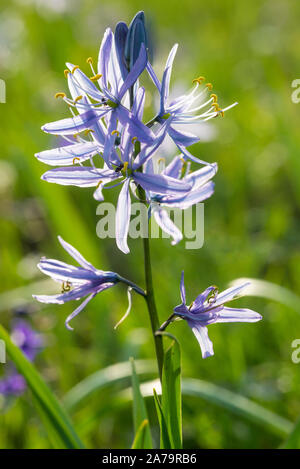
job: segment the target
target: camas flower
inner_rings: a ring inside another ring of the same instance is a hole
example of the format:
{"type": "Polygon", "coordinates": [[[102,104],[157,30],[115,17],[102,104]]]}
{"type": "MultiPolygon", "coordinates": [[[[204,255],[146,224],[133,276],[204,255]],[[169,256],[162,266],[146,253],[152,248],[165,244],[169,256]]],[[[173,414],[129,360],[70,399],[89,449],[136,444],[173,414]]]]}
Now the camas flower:
{"type": "Polygon", "coordinates": [[[34,298],[43,303],[48,303],[63,304],[69,301],[85,298],[83,302],[68,316],[65,323],[67,328],[72,330],[68,323],[83,310],[87,303],[99,293],[113,286],[120,281],[120,277],[114,272],[98,270],[90,263],[72,246],[66,242],[60,237],[58,237],[59,241],[62,246],[78,263],[80,267],[67,264],[57,260],[42,258],[38,266],[43,273],[49,276],[54,280],[62,284],[62,293],[57,295],[33,295],[34,298]]]}
{"type": "Polygon", "coordinates": [[[217,101],[217,94],[207,95],[212,88],[211,82],[201,86],[205,79],[201,76],[193,80],[195,86],[193,90],[186,94],[170,101],[169,96],[170,81],[173,63],[177,50],[179,44],[175,44],[172,49],[168,57],[164,71],[161,84],[152,68],[148,63],[147,69],[160,94],[160,108],[155,120],[162,123],[167,118],[170,123],[168,130],[170,136],[184,155],[189,158],[194,159],[192,155],[185,148],[198,142],[200,138],[188,132],[182,131],[180,127],[183,125],[193,124],[207,121],[219,115],[224,115],[224,112],[236,105],[235,103],[223,109],[221,109],[217,101]]]}
{"type": "MultiPolygon", "coordinates": [[[[172,160],[166,167],[162,169],[161,174],[165,176],[180,180],[190,185],[190,190],[180,194],[156,194],[150,191],[147,192],[147,196],[150,203],[150,214],[154,216],[156,222],[161,228],[165,232],[173,238],[172,245],[177,244],[183,237],[181,232],[177,226],[171,220],[166,208],[171,208],[186,209],[209,198],[214,193],[214,184],[211,180],[217,172],[217,163],[207,165],[196,171],[189,173],[190,163],[185,161],[180,154],[172,160]]],[[[153,172],[153,163],[151,159],[146,166],[146,171],[151,174],[153,172]]],[[[157,165],[165,164],[161,159],[157,165]]]]}
{"type": "Polygon", "coordinates": [[[232,308],[224,306],[224,304],[242,295],[243,290],[249,285],[249,281],[239,286],[234,286],[218,294],[218,288],[214,286],[209,287],[202,293],[188,306],[186,303],[186,295],[184,283],[184,271],[182,273],[180,288],[181,299],[182,303],[174,308],[174,315],[186,320],[188,324],[191,328],[199,343],[202,353],[203,358],[214,355],[213,345],[208,335],[207,326],[214,323],[239,322],[256,322],[262,319],[262,316],[256,312],[248,309],[232,308]]]}

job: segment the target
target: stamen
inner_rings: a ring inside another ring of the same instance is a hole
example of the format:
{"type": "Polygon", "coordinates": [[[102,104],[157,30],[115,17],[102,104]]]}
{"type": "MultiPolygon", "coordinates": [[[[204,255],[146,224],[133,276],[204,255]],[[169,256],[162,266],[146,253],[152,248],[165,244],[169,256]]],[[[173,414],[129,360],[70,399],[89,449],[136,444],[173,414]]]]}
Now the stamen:
{"type": "Polygon", "coordinates": [[[55,98],[57,99],[58,98],[65,98],[66,96],[67,95],[63,92],[59,92],[55,94],[55,98]]]}
{"type": "Polygon", "coordinates": [[[216,103],[217,103],[217,99],[218,99],[216,94],[211,94],[210,97],[213,98],[213,102],[216,103]]]}
{"type": "Polygon", "coordinates": [[[102,74],[97,74],[91,77],[90,78],[91,81],[95,81],[99,80],[102,76],[102,74]]]}
{"type": "Polygon", "coordinates": [[[72,286],[70,282],[68,281],[66,282],[62,282],[62,293],[63,293],[67,292],[71,290],[71,286],[72,286]]]}
{"type": "Polygon", "coordinates": [[[77,164],[75,163],[76,159],[79,163],[80,162],[80,158],[78,157],[74,157],[73,160],[73,164],[77,164]]]}
{"type": "Polygon", "coordinates": [[[74,73],[78,68],[79,70],[79,66],[77,65],[75,66],[74,66],[71,72],[73,75],[74,73]]]}
{"type": "Polygon", "coordinates": [[[76,103],[84,97],[81,95],[77,96],[74,100],[74,103],[76,103]]]}
{"type": "Polygon", "coordinates": [[[86,136],[90,133],[95,131],[92,129],[86,129],[84,131],[84,135],[86,136]]]}
{"type": "Polygon", "coordinates": [[[212,83],[207,83],[205,86],[210,90],[212,90],[213,87],[212,83]]]}
{"type": "Polygon", "coordinates": [[[93,60],[92,57],[88,57],[86,60],[87,63],[91,65],[93,64],[93,60]]]}
{"type": "Polygon", "coordinates": [[[118,130],[113,130],[111,133],[112,136],[116,134],[118,137],[120,134],[118,130]]]}
{"type": "Polygon", "coordinates": [[[65,77],[67,78],[67,77],[70,72],[68,69],[65,69],[64,72],[65,77]]]}
{"type": "Polygon", "coordinates": [[[131,141],[132,143],[133,145],[134,143],[137,139],[137,137],[133,137],[131,141]]]}
{"type": "Polygon", "coordinates": [[[99,188],[103,181],[101,180],[100,180],[97,185],[96,188],[97,190],[99,188]]]}
{"type": "Polygon", "coordinates": [[[201,85],[202,83],[205,79],[205,77],[201,76],[197,78],[196,78],[191,82],[196,83],[197,83],[201,85]]]}

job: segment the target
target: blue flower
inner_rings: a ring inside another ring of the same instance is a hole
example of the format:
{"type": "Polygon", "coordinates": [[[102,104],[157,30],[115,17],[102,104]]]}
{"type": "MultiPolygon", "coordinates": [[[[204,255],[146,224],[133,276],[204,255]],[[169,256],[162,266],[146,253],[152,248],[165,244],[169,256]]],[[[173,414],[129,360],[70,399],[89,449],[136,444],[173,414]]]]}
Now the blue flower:
{"type": "Polygon", "coordinates": [[[80,267],[67,264],[58,260],[42,258],[38,266],[43,273],[49,276],[54,280],[62,284],[62,293],[55,295],[33,295],[34,298],[43,303],[48,303],[63,304],[72,300],[78,300],[86,297],[83,301],[66,320],[66,327],[71,330],[69,323],[72,319],[82,311],[89,301],[99,293],[113,286],[120,281],[120,277],[114,272],[98,270],[90,263],[72,246],[66,242],[60,237],[58,237],[59,241],[62,246],[78,263],[80,267]]]}
{"type": "Polygon", "coordinates": [[[202,353],[202,357],[205,358],[214,355],[213,345],[208,335],[207,326],[214,323],[239,322],[256,322],[262,319],[262,316],[256,312],[248,309],[232,308],[224,306],[224,304],[242,295],[243,290],[251,283],[248,282],[241,285],[232,287],[220,293],[218,291],[217,287],[213,286],[208,287],[203,293],[199,294],[195,300],[188,306],[186,303],[186,295],[184,283],[184,271],[182,273],[180,288],[181,299],[182,303],[174,308],[174,315],[186,320],[188,324],[191,328],[199,343],[202,353]]]}
{"type": "Polygon", "coordinates": [[[147,70],[158,90],[160,94],[160,108],[156,120],[162,122],[168,118],[170,125],[167,130],[170,136],[181,151],[187,157],[197,161],[185,148],[198,142],[199,138],[191,133],[181,130],[178,126],[204,122],[219,115],[223,116],[224,112],[237,104],[236,102],[222,110],[217,101],[217,96],[214,94],[207,95],[212,88],[212,84],[208,82],[205,86],[201,86],[204,81],[204,77],[199,77],[192,81],[195,85],[192,91],[175,99],[170,102],[169,95],[170,82],[173,63],[177,50],[179,44],[175,44],[172,49],[168,57],[164,71],[161,84],[151,66],[147,65],[147,70]]]}
{"type": "MultiPolygon", "coordinates": [[[[165,232],[173,238],[172,245],[177,244],[183,237],[181,232],[170,218],[166,208],[173,208],[186,209],[211,197],[214,191],[214,184],[211,180],[215,175],[218,168],[216,163],[204,166],[200,170],[189,173],[190,162],[185,161],[180,154],[172,160],[161,172],[162,175],[176,179],[191,185],[189,190],[180,194],[157,194],[149,190],[147,194],[150,204],[150,214],[154,216],[156,222],[161,228],[165,232]]],[[[150,173],[154,172],[151,159],[146,166],[146,171],[150,173]]]]}
{"type": "MultiPolygon", "coordinates": [[[[130,187],[132,183],[136,186],[140,185],[145,191],[150,191],[154,194],[179,196],[187,193],[192,188],[193,182],[179,179],[166,174],[151,174],[140,170],[151,157],[159,147],[165,136],[168,126],[168,122],[165,122],[156,134],[152,145],[140,142],[131,136],[128,125],[122,128],[122,132],[119,136],[120,140],[118,151],[116,155],[117,160],[110,159],[113,169],[107,168],[100,169],[93,166],[79,166],[61,167],[50,170],[43,174],[42,179],[46,181],[63,185],[74,185],[80,187],[96,187],[94,196],[98,201],[103,200],[103,191],[104,189],[122,185],[118,201],[116,213],[116,241],[118,246],[124,253],[128,253],[127,237],[129,228],[131,209],[130,187]],[[137,142],[140,144],[140,150],[136,157],[135,150],[137,142]],[[111,185],[107,184],[115,183],[111,185]]],[[[140,88],[136,94],[132,110],[132,115],[137,119],[141,118],[143,112],[144,100],[145,96],[144,89],[140,88]]]]}

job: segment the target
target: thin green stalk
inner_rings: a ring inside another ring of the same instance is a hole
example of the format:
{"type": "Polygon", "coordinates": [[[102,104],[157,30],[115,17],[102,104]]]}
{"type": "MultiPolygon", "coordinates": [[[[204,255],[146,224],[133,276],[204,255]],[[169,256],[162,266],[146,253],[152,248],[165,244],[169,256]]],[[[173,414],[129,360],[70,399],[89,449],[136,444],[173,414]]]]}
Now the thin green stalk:
{"type": "MultiPolygon", "coordinates": [[[[143,238],[144,260],[145,277],[146,287],[146,292],[145,299],[147,304],[155,346],[156,355],[158,366],[160,378],[161,380],[162,376],[163,360],[164,355],[163,348],[162,337],[155,334],[160,326],[155,300],[152,277],[151,259],[150,252],[150,246],[149,237],[147,236],[143,238]]],[[[138,190],[140,199],[144,203],[146,203],[145,194],[144,190],[139,186],[138,190]]]]}

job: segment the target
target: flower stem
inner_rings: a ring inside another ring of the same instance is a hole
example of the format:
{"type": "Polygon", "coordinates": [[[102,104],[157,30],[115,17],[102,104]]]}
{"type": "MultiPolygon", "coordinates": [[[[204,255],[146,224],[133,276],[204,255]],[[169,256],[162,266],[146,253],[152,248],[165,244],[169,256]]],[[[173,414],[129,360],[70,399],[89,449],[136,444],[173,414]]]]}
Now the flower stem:
{"type": "MultiPolygon", "coordinates": [[[[155,346],[156,356],[157,360],[160,379],[162,378],[163,359],[164,355],[162,337],[155,334],[158,329],[160,325],[156,306],[153,286],[152,275],[150,248],[149,236],[143,237],[144,261],[145,274],[146,288],[146,292],[145,299],[147,304],[155,346]]],[[[146,203],[145,193],[143,189],[139,186],[138,190],[140,199],[145,203],[146,203]]]]}
{"type": "Polygon", "coordinates": [[[118,278],[120,282],[125,284],[131,287],[132,287],[133,290],[139,294],[144,297],[146,296],[146,292],[141,288],[133,282],[119,275],[118,274],[118,278]]]}

